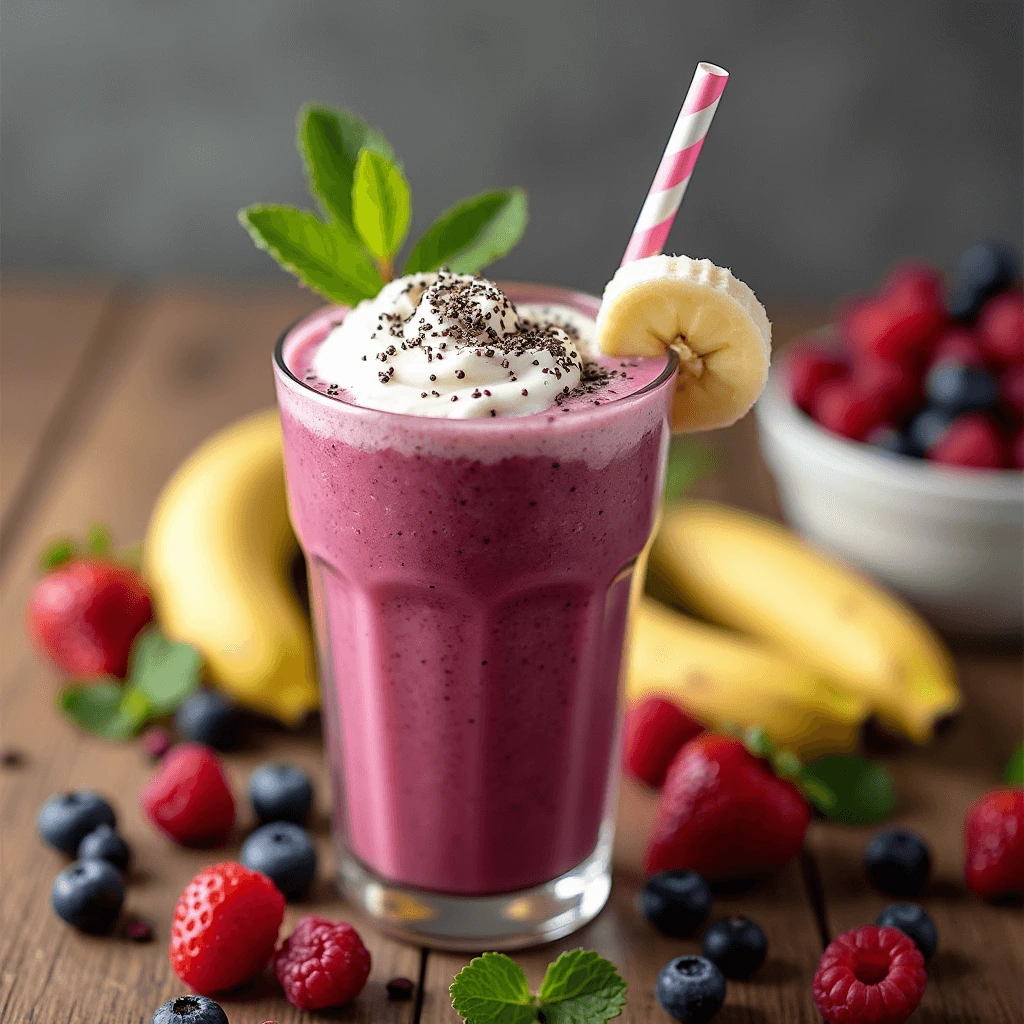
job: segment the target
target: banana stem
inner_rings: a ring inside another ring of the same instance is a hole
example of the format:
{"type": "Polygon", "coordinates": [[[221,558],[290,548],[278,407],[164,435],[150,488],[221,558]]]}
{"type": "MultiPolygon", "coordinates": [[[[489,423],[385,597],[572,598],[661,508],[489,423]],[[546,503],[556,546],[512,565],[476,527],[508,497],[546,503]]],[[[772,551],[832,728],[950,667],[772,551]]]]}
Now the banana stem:
{"type": "Polygon", "coordinates": [[[390,258],[382,258],[377,259],[378,269],[383,282],[387,283],[394,279],[395,274],[395,270],[393,262],[390,258]]]}

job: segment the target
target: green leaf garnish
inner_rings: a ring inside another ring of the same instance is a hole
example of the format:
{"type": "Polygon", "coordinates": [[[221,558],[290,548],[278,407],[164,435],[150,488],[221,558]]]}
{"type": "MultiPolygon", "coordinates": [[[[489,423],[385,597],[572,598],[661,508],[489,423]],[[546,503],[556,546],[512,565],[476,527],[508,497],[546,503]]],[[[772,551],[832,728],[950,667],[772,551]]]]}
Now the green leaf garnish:
{"type": "Polygon", "coordinates": [[[147,627],[133,642],[129,678],[132,685],[145,695],[150,706],[152,718],[171,713],[187,697],[198,688],[203,661],[197,650],[190,645],[170,640],[155,627],[147,627]]]}
{"type": "Polygon", "coordinates": [[[670,503],[681,500],[697,481],[710,474],[714,468],[714,459],[711,450],[705,446],[690,439],[676,438],[671,443],[667,462],[664,495],[665,502],[670,503]]]}
{"type": "Polygon", "coordinates": [[[408,231],[411,215],[411,191],[408,183],[398,166],[380,153],[364,149],[357,160],[352,191],[352,215],[358,233],[369,249],[379,260],[390,262],[401,246],[408,231]]]}
{"type": "Polygon", "coordinates": [[[621,1013],[626,1001],[626,983],[619,975],[614,965],[594,952],[578,949],[562,954],[548,967],[538,995],[531,994],[525,975],[520,967],[505,954],[487,953],[475,959],[455,977],[450,989],[453,1006],[468,1024],[530,1024],[542,1020],[550,1024],[604,1024],[621,1013]]]}
{"type": "Polygon", "coordinates": [[[377,294],[383,283],[379,272],[351,230],[339,222],[325,224],[312,213],[287,206],[253,205],[241,211],[238,218],[258,247],[270,253],[282,267],[325,297],[335,302],[352,305],[377,294]]]}
{"type": "Polygon", "coordinates": [[[89,554],[95,556],[101,556],[109,553],[112,541],[111,534],[108,528],[102,524],[95,524],[90,529],[87,536],[86,547],[89,554]]]}
{"type": "Polygon", "coordinates": [[[519,188],[484,192],[463,200],[446,210],[427,230],[415,245],[406,262],[404,273],[436,271],[443,266],[457,273],[475,274],[511,250],[520,240],[525,230],[528,218],[526,192],[519,188]]]}
{"type": "Polygon", "coordinates": [[[352,209],[352,195],[356,164],[361,150],[372,150],[393,161],[396,157],[386,138],[351,112],[307,103],[298,114],[297,145],[302,156],[311,193],[327,216],[355,231],[352,209]]]}
{"type": "Polygon", "coordinates": [[[1013,786],[1024,786],[1024,743],[1019,743],[1015,748],[1013,753],[1009,761],[1006,766],[1003,776],[1004,783],[1013,786]]]}
{"type": "Polygon", "coordinates": [[[68,718],[81,728],[109,740],[123,740],[135,736],[151,712],[146,695],[131,686],[124,686],[113,680],[92,685],[69,685],[58,694],[58,705],[68,718]]]}
{"type": "Polygon", "coordinates": [[[856,754],[825,756],[803,769],[798,781],[808,799],[830,819],[846,824],[861,825],[877,823],[890,817],[896,809],[896,798],[891,776],[884,766],[856,754]]]}
{"type": "Polygon", "coordinates": [[[78,552],[77,547],[73,540],[69,538],[61,538],[51,543],[41,554],[39,560],[39,569],[44,574],[54,569],[75,557],[78,552]]]}

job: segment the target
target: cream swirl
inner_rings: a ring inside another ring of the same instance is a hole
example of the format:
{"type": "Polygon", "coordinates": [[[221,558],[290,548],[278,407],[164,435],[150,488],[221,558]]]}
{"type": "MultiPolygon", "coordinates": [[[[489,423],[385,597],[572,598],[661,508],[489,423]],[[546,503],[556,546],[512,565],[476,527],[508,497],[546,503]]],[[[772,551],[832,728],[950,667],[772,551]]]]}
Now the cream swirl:
{"type": "Polygon", "coordinates": [[[545,306],[516,307],[496,285],[482,278],[443,272],[408,276],[388,283],[374,299],[361,302],[329,334],[314,356],[313,369],[319,378],[341,388],[354,404],[382,410],[446,418],[524,415],[543,411],[579,386],[584,362],[584,345],[593,323],[568,308],[545,306]]]}

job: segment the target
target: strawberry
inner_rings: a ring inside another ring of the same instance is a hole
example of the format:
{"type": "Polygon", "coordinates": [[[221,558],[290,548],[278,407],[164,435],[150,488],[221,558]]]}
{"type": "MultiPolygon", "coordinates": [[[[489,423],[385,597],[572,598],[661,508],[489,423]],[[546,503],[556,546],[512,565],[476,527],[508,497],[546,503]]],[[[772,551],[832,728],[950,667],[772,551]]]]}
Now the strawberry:
{"type": "Polygon", "coordinates": [[[786,363],[792,400],[796,406],[806,413],[810,414],[815,396],[822,384],[845,377],[848,371],[847,363],[843,359],[827,350],[804,343],[796,343],[788,353],[786,363]]]}
{"type": "Polygon", "coordinates": [[[885,420],[887,411],[880,397],[863,389],[853,381],[838,380],[825,383],[818,389],[812,411],[814,419],[822,426],[835,433],[856,441],[862,441],[885,420]]]}
{"type": "Polygon", "coordinates": [[[888,419],[901,421],[922,403],[923,396],[921,376],[917,371],[902,364],[873,357],[868,357],[859,361],[855,367],[853,377],[859,391],[874,397],[884,416],[888,419]]]}
{"type": "Polygon", "coordinates": [[[705,731],[704,727],[671,702],[660,697],[649,697],[632,707],[625,717],[624,774],[657,789],[661,787],[670,763],[684,743],[705,731]]]}
{"type": "Polygon", "coordinates": [[[144,811],[154,825],[176,842],[184,846],[211,847],[225,842],[231,831],[235,816],[234,800],[219,759],[211,749],[201,744],[186,743],[175,746],[165,756],[159,768],[142,793],[141,800],[144,811]]]}
{"type": "Polygon", "coordinates": [[[986,793],[969,808],[964,823],[965,865],[965,882],[969,890],[980,898],[985,900],[1024,896],[1024,789],[1014,787],[997,789],[986,793]]]}
{"type": "Polygon", "coordinates": [[[739,740],[706,733],[690,741],[679,751],[667,774],[658,807],[655,825],[645,856],[645,869],[651,874],[665,870],[692,870],[709,879],[743,878],[780,868],[799,852],[810,818],[810,809],[795,786],[777,777],[766,763],[749,752],[739,740]]]}
{"type": "Polygon", "coordinates": [[[152,618],[151,600],[144,582],[136,572],[123,565],[100,558],[82,557],[67,561],[41,578],[34,587],[27,608],[28,629],[38,648],[67,675],[82,679],[110,675],[123,678],[127,673],[130,650],[134,638],[152,618]]]}

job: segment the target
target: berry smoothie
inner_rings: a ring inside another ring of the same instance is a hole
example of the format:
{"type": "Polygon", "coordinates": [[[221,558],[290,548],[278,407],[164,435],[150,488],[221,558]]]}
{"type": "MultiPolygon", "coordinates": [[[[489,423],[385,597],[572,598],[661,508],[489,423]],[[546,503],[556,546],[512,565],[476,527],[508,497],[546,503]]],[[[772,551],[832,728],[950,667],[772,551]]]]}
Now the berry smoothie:
{"type": "Polygon", "coordinates": [[[292,520],[308,558],[338,839],[342,850],[385,881],[432,893],[478,896],[526,890],[571,871],[610,838],[617,770],[620,668],[633,571],[652,531],[660,503],[676,357],[645,360],[596,359],[586,347],[597,299],[537,286],[466,285],[453,275],[426,275],[348,313],[335,307],[315,313],[285,334],[275,360],[292,520]]]}

